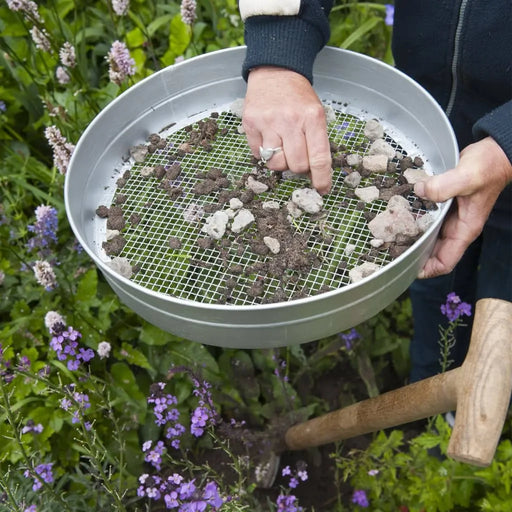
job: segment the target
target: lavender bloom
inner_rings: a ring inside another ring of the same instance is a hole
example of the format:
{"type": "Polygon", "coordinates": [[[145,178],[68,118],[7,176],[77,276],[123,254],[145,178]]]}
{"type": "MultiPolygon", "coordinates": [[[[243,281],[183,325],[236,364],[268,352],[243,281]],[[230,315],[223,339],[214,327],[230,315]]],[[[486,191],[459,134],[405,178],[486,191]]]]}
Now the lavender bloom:
{"type": "Polygon", "coordinates": [[[299,512],[303,510],[302,507],[297,507],[297,500],[296,496],[292,495],[286,495],[280,494],[277,498],[276,503],[278,512],[299,512]]]}
{"type": "Polygon", "coordinates": [[[145,461],[153,465],[157,470],[161,470],[162,455],[165,450],[164,444],[162,441],[158,441],[154,448],[150,449],[152,445],[152,441],[146,441],[142,447],[142,452],[148,452],[145,457],[145,461]]]}
{"type": "Polygon", "coordinates": [[[0,100],[0,112],[6,112],[7,108],[7,107],[4,101],[2,100],[0,100]]]}
{"type": "Polygon", "coordinates": [[[447,295],[447,299],[445,304],[441,305],[441,311],[443,315],[445,315],[450,322],[454,322],[463,315],[471,316],[471,305],[467,303],[461,301],[460,297],[453,292],[452,292],[447,295]]]}
{"type": "Polygon", "coordinates": [[[111,346],[109,342],[105,341],[103,341],[99,343],[97,350],[98,356],[99,354],[100,359],[108,358],[110,354],[111,350],[111,346]]]}
{"type": "Polygon", "coordinates": [[[56,69],[56,78],[59,83],[63,85],[68,84],[70,81],[70,77],[64,67],[60,66],[59,65],[56,69]]]}
{"type": "Polygon", "coordinates": [[[352,496],[351,502],[363,508],[367,508],[369,506],[369,502],[365,491],[363,490],[355,490],[352,496]]]}
{"type": "Polygon", "coordinates": [[[94,358],[94,351],[89,348],[85,349],[78,346],[78,339],[81,338],[81,333],[75,330],[71,326],[67,327],[62,323],[58,322],[53,324],[50,332],[53,336],[50,342],[50,347],[57,353],[57,358],[61,361],[65,361],[69,370],[73,371],[77,370],[82,362],[86,363],[94,358]]]}
{"type": "Polygon", "coordinates": [[[51,53],[51,49],[52,50],[48,32],[44,28],[40,29],[35,26],[30,29],[30,33],[32,38],[37,48],[43,51],[51,53]]]}
{"type": "Polygon", "coordinates": [[[56,276],[54,272],[53,268],[50,263],[44,260],[38,260],[32,267],[35,276],[38,283],[45,287],[46,290],[49,291],[53,290],[57,285],[56,276]]]}
{"type": "Polygon", "coordinates": [[[393,26],[394,20],[394,5],[390,4],[386,4],[385,7],[385,24],[388,26],[393,26]]]}
{"type": "Polygon", "coordinates": [[[6,0],[9,9],[16,12],[17,11],[24,13],[29,20],[33,20],[42,21],[38,12],[38,8],[37,4],[33,1],[29,0],[6,0]]]}
{"type": "Polygon", "coordinates": [[[107,57],[107,60],[109,64],[109,80],[118,85],[120,85],[125,80],[127,76],[131,76],[135,74],[135,62],[133,58],[131,58],[130,54],[124,42],[114,41],[107,57]]]}
{"type": "Polygon", "coordinates": [[[56,126],[50,126],[45,129],[45,136],[53,150],[53,158],[54,166],[58,169],[61,174],[66,174],[67,169],[72,154],[75,148],[73,144],[69,143],[56,126]]]}
{"type": "Polygon", "coordinates": [[[37,512],[36,506],[34,504],[32,505],[28,506],[30,507],[25,508],[23,512],[37,512]]]}
{"type": "Polygon", "coordinates": [[[347,350],[351,350],[353,348],[353,344],[362,337],[360,335],[353,327],[348,333],[340,334],[341,339],[345,342],[345,346],[347,350]]]}
{"type": "Polygon", "coordinates": [[[39,248],[45,249],[53,243],[57,241],[58,216],[57,211],[54,207],[43,205],[37,207],[35,211],[36,221],[33,225],[29,225],[27,229],[29,232],[34,233],[34,237],[29,240],[27,244],[27,249],[32,250],[39,248]]]}
{"type": "Polygon", "coordinates": [[[195,0],[182,0],[180,9],[181,13],[181,17],[184,23],[190,26],[193,25],[196,19],[196,9],[197,5],[195,0]]]}
{"type": "Polygon", "coordinates": [[[45,315],[45,319],[44,321],[45,325],[50,332],[52,332],[54,327],[57,324],[65,324],[65,322],[62,316],[58,313],[54,311],[50,311],[45,315]]]}
{"type": "Polygon", "coordinates": [[[37,478],[32,471],[27,469],[24,473],[25,478],[33,478],[34,482],[32,488],[34,492],[38,490],[43,486],[41,479],[48,484],[53,482],[53,478],[52,467],[53,463],[46,464],[41,464],[35,467],[34,472],[41,478],[37,478]]]}
{"type": "Polygon", "coordinates": [[[112,0],[112,7],[117,16],[123,16],[127,14],[128,13],[129,5],[129,0],[112,0]]]}
{"type": "Polygon", "coordinates": [[[66,41],[60,49],[59,51],[59,55],[61,62],[64,66],[72,68],[76,66],[76,56],[75,49],[70,43],[66,41]]]}
{"type": "Polygon", "coordinates": [[[42,424],[35,424],[35,422],[31,419],[27,421],[26,425],[22,428],[21,433],[24,434],[31,432],[36,433],[40,433],[44,430],[42,424]]]}

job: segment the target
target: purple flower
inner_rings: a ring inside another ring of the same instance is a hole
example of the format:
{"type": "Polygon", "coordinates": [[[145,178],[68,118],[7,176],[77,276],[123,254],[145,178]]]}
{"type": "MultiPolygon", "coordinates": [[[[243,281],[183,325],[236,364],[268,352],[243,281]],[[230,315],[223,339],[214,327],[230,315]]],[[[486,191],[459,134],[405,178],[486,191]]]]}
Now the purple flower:
{"type": "Polygon", "coordinates": [[[52,467],[53,463],[46,464],[41,464],[35,467],[33,471],[27,469],[24,473],[24,477],[28,478],[32,477],[34,482],[32,487],[33,491],[39,490],[43,485],[42,481],[49,484],[53,482],[53,478],[52,467]]]}
{"type": "Polygon", "coordinates": [[[22,428],[21,433],[23,434],[31,432],[36,433],[40,433],[44,430],[42,424],[35,424],[34,420],[29,419],[24,427],[22,428]]]}
{"type": "Polygon", "coordinates": [[[36,248],[46,248],[57,241],[58,216],[57,211],[54,207],[43,205],[39,205],[35,211],[36,221],[34,224],[27,227],[28,231],[34,233],[34,236],[27,242],[27,247],[30,251],[36,248]]]}
{"type": "Polygon", "coordinates": [[[198,437],[202,436],[207,423],[210,417],[209,411],[207,408],[199,406],[195,409],[191,418],[191,429],[190,427],[191,432],[194,436],[198,437]]]}
{"type": "Polygon", "coordinates": [[[146,441],[143,445],[143,451],[148,452],[145,457],[145,461],[153,465],[157,470],[161,470],[162,454],[164,453],[165,449],[163,441],[158,441],[153,449],[150,450],[151,446],[151,441],[146,441]]]}
{"type": "Polygon", "coordinates": [[[361,507],[366,508],[369,506],[369,502],[365,491],[363,490],[355,490],[352,496],[351,502],[361,507]]]}
{"type": "Polygon", "coordinates": [[[345,346],[347,350],[351,350],[353,347],[354,342],[355,342],[361,338],[360,334],[353,328],[347,333],[341,334],[339,335],[345,343],[345,346]]]}
{"type": "Polygon", "coordinates": [[[89,348],[85,349],[81,347],[79,348],[77,340],[81,337],[81,333],[75,330],[71,326],[67,327],[61,322],[57,320],[51,326],[50,331],[53,336],[50,342],[50,347],[57,353],[57,358],[61,361],[66,361],[67,366],[70,371],[75,371],[80,367],[81,361],[85,362],[89,362],[95,355],[93,350],[89,348]]]}
{"type": "Polygon", "coordinates": [[[394,20],[394,5],[390,4],[386,4],[385,7],[385,24],[388,26],[393,26],[394,20]]]}
{"type": "Polygon", "coordinates": [[[23,512],[37,512],[36,506],[34,504],[32,505],[28,506],[30,507],[25,508],[23,512]]]}
{"type": "Polygon", "coordinates": [[[109,77],[110,81],[118,85],[120,85],[127,77],[135,74],[135,62],[133,58],[131,58],[129,51],[124,42],[114,41],[108,54],[107,59],[109,66],[109,77]]]}
{"type": "Polygon", "coordinates": [[[292,495],[286,495],[280,494],[276,500],[277,510],[279,512],[297,512],[302,511],[302,508],[297,506],[297,500],[296,496],[292,495]]]}
{"type": "Polygon", "coordinates": [[[2,100],[0,100],[0,112],[6,112],[7,108],[5,102],[2,100]]]}
{"type": "Polygon", "coordinates": [[[471,316],[471,307],[468,303],[462,302],[459,296],[454,293],[456,292],[452,292],[447,295],[447,299],[445,304],[441,305],[441,311],[443,315],[445,315],[450,322],[454,322],[459,319],[462,315],[471,316]]]}

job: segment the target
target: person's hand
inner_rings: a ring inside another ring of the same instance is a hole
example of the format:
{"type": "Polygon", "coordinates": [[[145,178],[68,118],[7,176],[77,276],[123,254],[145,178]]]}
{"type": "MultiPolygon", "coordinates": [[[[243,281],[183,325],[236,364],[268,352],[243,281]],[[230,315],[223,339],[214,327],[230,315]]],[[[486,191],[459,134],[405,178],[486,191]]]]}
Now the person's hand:
{"type": "Polygon", "coordinates": [[[451,198],[455,200],[441,228],[439,237],[430,256],[419,275],[418,278],[428,278],[449,273],[455,266],[467,248],[479,235],[500,193],[512,178],[512,165],[501,148],[490,136],[468,146],[461,152],[459,164],[455,168],[416,184],[414,190],[417,196],[441,203],[451,198]]]}
{"type": "Polygon", "coordinates": [[[249,75],[242,122],[251,151],[256,158],[260,159],[259,148],[283,148],[271,157],[266,164],[269,169],[277,171],[290,170],[297,173],[311,172],[312,186],[321,194],[327,193],[331,186],[331,156],[324,110],[320,101],[308,80],[296,72],[274,67],[260,67],[252,70],[249,75]]]}

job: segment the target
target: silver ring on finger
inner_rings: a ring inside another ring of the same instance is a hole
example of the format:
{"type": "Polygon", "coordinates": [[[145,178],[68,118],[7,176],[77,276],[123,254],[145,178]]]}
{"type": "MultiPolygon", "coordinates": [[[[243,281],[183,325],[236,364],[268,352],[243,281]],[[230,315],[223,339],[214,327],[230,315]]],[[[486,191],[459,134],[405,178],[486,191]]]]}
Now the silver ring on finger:
{"type": "Polygon", "coordinates": [[[263,164],[266,164],[274,155],[282,150],[282,147],[270,148],[264,148],[260,145],[259,150],[260,159],[263,164]]]}

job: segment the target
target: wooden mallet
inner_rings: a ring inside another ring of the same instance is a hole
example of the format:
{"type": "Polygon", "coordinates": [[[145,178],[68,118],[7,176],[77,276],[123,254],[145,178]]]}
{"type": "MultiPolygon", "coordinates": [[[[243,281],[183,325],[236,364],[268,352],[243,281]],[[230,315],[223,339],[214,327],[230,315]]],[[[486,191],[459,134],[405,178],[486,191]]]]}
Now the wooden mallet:
{"type": "Polygon", "coordinates": [[[285,435],[286,448],[294,450],[303,449],[353,437],[387,428],[393,427],[456,409],[455,423],[448,447],[448,455],[453,459],[479,466],[489,465],[493,459],[509,406],[512,387],[512,302],[496,299],[482,299],[477,302],[469,350],[462,366],[427,379],[403,387],[307,421],[289,428],[285,435]]]}

